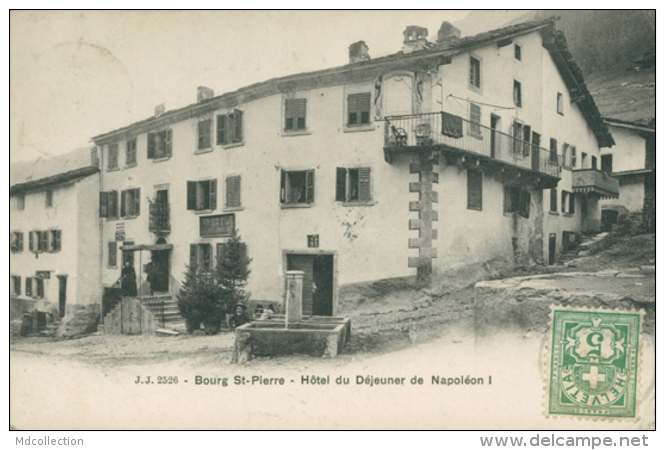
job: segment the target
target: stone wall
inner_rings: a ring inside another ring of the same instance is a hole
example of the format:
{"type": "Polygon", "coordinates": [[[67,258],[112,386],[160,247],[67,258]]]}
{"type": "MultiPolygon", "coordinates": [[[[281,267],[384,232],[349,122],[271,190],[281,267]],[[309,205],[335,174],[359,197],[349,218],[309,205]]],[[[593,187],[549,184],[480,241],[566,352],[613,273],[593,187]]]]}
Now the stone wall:
{"type": "Polygon", "coordinates": [[[61,322],[57,332],[57,336],[62,337],[70,337],[85,334],[95,333],[100,319],[101,309],[101,304],[71,304],[66,306],[66,313],[61,322]]]}
{"type": "Polygon", "coordinates": [[[153,332],[156,328],[155,321],[152,313],[146,307],[142,306],[139,299],[133,298],[123,298],[113,310],[104,317],[104,333],[111,334],[148,334],[153,332]]]}

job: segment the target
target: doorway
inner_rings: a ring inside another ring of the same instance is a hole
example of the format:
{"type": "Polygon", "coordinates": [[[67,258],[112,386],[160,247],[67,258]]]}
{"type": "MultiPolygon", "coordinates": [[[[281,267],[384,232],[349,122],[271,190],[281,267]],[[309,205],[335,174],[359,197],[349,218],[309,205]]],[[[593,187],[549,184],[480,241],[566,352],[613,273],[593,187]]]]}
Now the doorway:
{"type": "Polygon", "coordinates": [[[303,283],[302,315],[310,315],[333,316],[334,268],[334,256],[331,254],[287,254],[287,270],[299,270],[304,272],[303,283]]]}
{"type": "Polygon", "coordinates": [[[536,171],[540,171],[540,136],[538,133],[532,132],[531,140],[532,144],[532,170],[536,171]]]}
{"type": "Polygon", "coordinates": [[[556,233],[550,233],[549,238],[549,265],[554,265],[556,261],[556,233]]]}
{"type": "Polygon", "coordinates": [[[169,289],[170,261],[170,250],[153,250],[151,253],[151,263],[150,271],[146,274],[149,278],[150,285],[153,292],[168,293],[169,289]]]}
{"type": "Polygon", "coordinates": [[[64,317],[66,309],[66,301],[67,279],[67,275],[58,275],[57,277],[59,282],[58,286],[59,310],[59,317],[62,318],[64,317]]]}

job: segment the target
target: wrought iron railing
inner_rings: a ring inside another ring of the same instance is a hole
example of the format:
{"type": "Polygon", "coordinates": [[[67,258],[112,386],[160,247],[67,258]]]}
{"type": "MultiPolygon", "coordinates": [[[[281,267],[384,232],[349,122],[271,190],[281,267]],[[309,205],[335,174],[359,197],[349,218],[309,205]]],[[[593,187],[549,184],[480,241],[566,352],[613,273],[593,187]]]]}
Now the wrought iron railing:
{"type": "Polygon", "coordinates": [[[150,218],[149,223],[149,230],[152,232],[167,232],[171,230],[170,225],[170,209],[168,203],[152,202],[154,203],[150,203],[149,214],[150,218]]]}
{"type": "Polygon", "coordinates": [[[445,118],[442,112],[394,116],[385,117],[385,147],[420,146],[445,146],[473,153],[526,169],[532,170],[559,178],[561,168],[558,162],[562,160],[559,155],[532,143],[469,120],[454,116],[445,118]]]}

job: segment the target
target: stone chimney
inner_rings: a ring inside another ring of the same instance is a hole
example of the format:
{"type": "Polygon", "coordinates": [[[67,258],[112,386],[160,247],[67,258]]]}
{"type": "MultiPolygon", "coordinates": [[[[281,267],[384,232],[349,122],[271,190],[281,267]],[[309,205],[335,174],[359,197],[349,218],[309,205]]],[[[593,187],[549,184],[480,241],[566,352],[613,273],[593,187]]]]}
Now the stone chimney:
{"type": "Polygon", "coordinates": [[[197,89],[197,103],[199,103],[204,100],[206,99],[213,98],[214,96],[214,91],[211,89],[207,87],[203,86],[199,86],[197,89]]]}
{"type": "Polygon", "coordinates": [[[364,41],[359,41],[354,43],[349,46],[349,63],[351,64],[363,61],[367,61],[371,59],[368,53],[368,47],[364,41]]]}
{"type": "Polygon", "coordinates": [[[441,26],[438,32],[437,39],[438,44],[458,39],[461,37],[461,33],[460,29],[456,27],[449,22],[448,21],[444,21],[441,26]]]}
{"type": "Polygon", "coordinates": [[[403,49],[403,53],[407,54],[427,48],[427,39],[428,31],[426,28],[418,26],[408,26],[403,33],[404,35],[403,49]]]}
{"type": "Polygon", "coordinates": [[[161,115],[165,113],[165,104],[163,103],[158,105],[155,108],[155,117],[161,116],[161,115]]]}

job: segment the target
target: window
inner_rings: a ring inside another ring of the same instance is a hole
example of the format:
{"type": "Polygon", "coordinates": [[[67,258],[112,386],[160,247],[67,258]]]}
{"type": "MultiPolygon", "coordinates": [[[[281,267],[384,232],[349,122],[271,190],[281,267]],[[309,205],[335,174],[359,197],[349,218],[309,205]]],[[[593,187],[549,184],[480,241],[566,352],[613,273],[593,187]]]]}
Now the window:
{"type": "Polygon", "coordinates": [[[527,125],[524,125],[523,135],[523,139],[525,142],[523,145],[523,156],[525,157],[529,157],[530,153],[531,145],[530,146],[532,135],[531,126],[527,125]]]}
{"type": "Polygon", "coordinates": [[[17,197],[17,210],[24,210],[25,208],[25,195],[23,194],[19,194],[17,197]]]}
{"type": "Polygon", "coordinates": [[[100,217],[113,218],[118,217],[118,191],[110,191],[104,192],[103,190],[100,194],[100,217]]]}
{"type": "Polygon", "coordinates": [[[291,131],[306,130],[306,111],[307,103],[306,99],[287,99],[285,102],[285,131],[291,131]]]}
{"type": "Polygon", "coordinates": [[[371,201],[371,187],[370,182],[371,172],[371,168],[339,168],[338,166],[336,180],[336,201],[349,202],[367,202],[371,201]]]}
{"type": "Polygon", "coordinates": [[[190,267],[195,267],[204,270],[212,270],[212,248],[211,244],[190,244],[190,261],[189,263],[190,267]]]}
{"type": "Polygon", "coordinates": [[[45,252],[49,250],[49,231],[31,231],[29,234],[29,250],[32,252],[45,252]]]}
{"type": "Polygon", "coordinates": [[[121,200],[120,215],[123,217],[135,217],[140,215],[140,188],[124,190],[121,193],[121,200]]]}
{"type": "Polygon", "coordinates": [[[554,164],[558,164],[558,144],[556,139],[552,138],[550,138],[550,153],[549,157],[550,163],[554,164]]]}
{"type": "Polygon", "coordinates": [[[62,246],[61,239],[62,235],[61,230],[49,230],[50,235],[49,238],[48,252],[56,252],[60,251],[62,246]]]}
{"type": "Polygon", "coordinates": [[[481,130],[480,126],[481,118],[481,108],[478,104],[470,103],[470,117],[469,132],[472,136],[477,137],[481,137],[481,130]]]}
{"type": "Polygon", "coordinates": [[[563,94],[561,93],[557,93],[557,110],[558,114],[563,115],[563,94]]]}
{"type": "Polygon", "coordinates": [[[595,170],[597,169],[597,158],[596,156],[592,156],[591,159],[592,165],[591,163],[591,168],[595,170]]]}
{"type": "Polygon", "coordinates": [[[557,190],[555,189],[550,189],[550,211],[552,212],[556,212],[558,211],[557,204],[557,190]]]}
{"type": "Polygon", "coordinates": [[[207,149],[211,147],[212,137],[211,139],[212,127],[212,119],[205,119],[199,121],[197,126],[198,148],[199,150],[203,149],[207,149]]]}
{"type": "Polygon", "coordinates": [[[148,159],[155,159],[168,158],[172,156],[172,129],[167,129],[161,131],[148,133],[148,159]]]}
{"type": "Polygon", "coordinates": [[[583,152],[582,151],[581,158],[581,168],[584,169],[586,168],[587,164],[587,153],[583,152]]]}
{"type": "Polygon", "coordinates": [[[315,235],[308,235],[307,238],[308,248],[318,248],[319,246],[319,235],[317,234],[315,235]]]}
{"type": "Polygon", "coordinates": [[[53,205],[53,190],[49,190],[45,191],[45,208],[51,208],[53,205]]]}
{"type": "Polygon", "coordinates": [[[118,144],[112,144],[110,145],[109,145],[108,170],[118,169],[118,144]]]}
{"type": "Polygon", "coordinates": [[[514,186],[506,186],[504,190],[504,213],[518,213],[525,218],[529,218],[530,210],[531,194],[527,191],[514,186]]]}
{"type": "Polygon", "coordinates": [[[218,243],[216,247],[216,255],[217,261],[226,254],[226,252],[232,249],[232,245],[236,245],[236,249],[240,254],[240,258],[243,259],[247,258],[247,247],[244,242],[240,242],[235,244],[229,243],[218,243]]]}
{"type": "Polygon", "coordinates": [[[228,145],[236,143],[241,143],[243,140],[243,112],[239,110],[235,110],[224,115],[217,115],[217,145],[228,145]]]}
{"type": "Polygon", "coordinates": [[[613,155],[611,154],[607,154],[605,155],[601,155],[601,170],[608,173],[612,173],[613,169],[613,155]]]}
{"type": "Polygon", "coordinates": [[[576,167],[577,161],[576,147],[575,146],[571,146],[571,165],[574,169],[576,167]]]}
{"type": "Polygon", "coordinates": [[[22,295],[21,294],[21,277],[19,276],[11,276],[11,295],[18,296],[22,295]]]}
{"type": "Polygon", "coordinates": [[[561,162],[562,166],[566,166],[567,158],[568,151],[569,145],[565,143],[563,143],[562,147],[561,162]]]}
{"type": "Polygon", "coordinates": [[[522,93],[521,84],[518,80],[514,80],[513,93],[514,104],[518,107],[522,107],[522,93]]]}
{"type": "Polygon", "coordinates": [[[517,155],[522,154],[523,150],[524,129],[524,125],[522,122],[515,120],[513,123],[513,153],[517,155]]]}
{"type": "Polygon", "coordinates": [[[137,164],[137,156],[136,151],[137,139],[131,139],[126,142],[126,166],[131,166],[137,164]]]}
{"type": "Polygon", "coordinates": [[[216,197],[217,199],[217,182],[216,178],[211,180],[198,181],[187,181],[187,209],[190,210],[200,211],[205,210],[215,210],[217,207],[216,197]]]}
{"type": "Polygon", "coordinates": [[[12,232],[10,235],[10,244],[11,252],[14,253],[22,252],[23,250],[23,233],[21,232],[12,232]]]}
{"type": "Polygon", "coordinates": [[[471,209],[481,211],[482,209],[482,172],[478,171],[470,170],[467,173],[467,209],[471,209]]]}
{"type": "Polygon", "coordinates": [[[481,65],[480,60],[470,55],[469,64],[469,86],[473,88],[481,88],[481,75],[480,71],[481,69],[481,65]]]}
{"type": "Polygon", "coordinates": [[[111,267],[117,267],[117,242],[115,241],[111,241],[109,242],[108,243],[108,266],[111,267]]]}
{"type": "Polygon", "coordinates": [[[561,209],[563,213],[570,214],[574,214],[575,210],[574,194],[570,192],[566,191],[562,191],[561,209]]]}
{"type": "Polygon", "coordinates": [[[226,208],[241,207],[241,177],[239,176],[226,177],[226,208]]]}
{"type": "Polygon", "coordinates": [[[280,202],[286,204],[291,204],[312,203],[314,200],[314,170],[298,171],[286,171],[282,170],[281,175],[281,185],[280,202]]]}
{"type": "Polygon", "coordinates": [[[566,213],[568,209],[568,200],[569,192],[562,190],[561,197],[561,211],[562,213],[566,213]]]}
{"type": "Polygon", "coordinates": [[[370,124],[370,111],[371,93],[358,93],[348,95],[347,99],[348,117],[347,126],[355,126],[370,124]]]}
{"type": "Polygon", "coordinates": [[[32,295],[32,277],[26,277],[25,284],[25,294],[26,296],[31,297],[32,295]]]}
{"type": "Polygon", "coordinates": [[[514,49],[514,58],[519,61],[521,61],[522,57],[521,50],[521,46],[517,44],[515,44],[514,49]]]}

